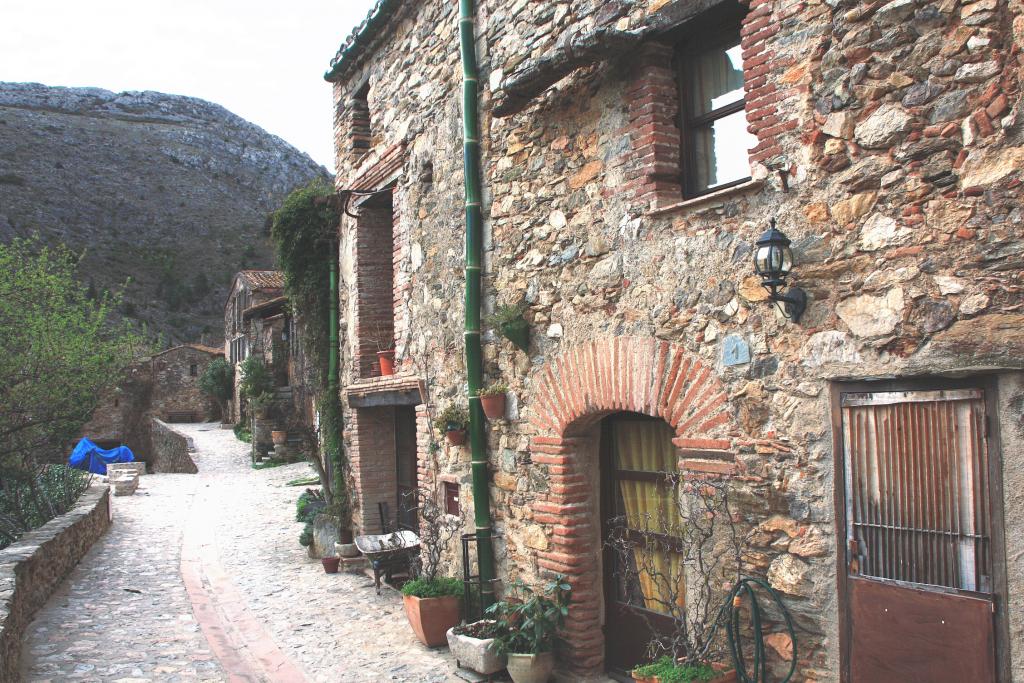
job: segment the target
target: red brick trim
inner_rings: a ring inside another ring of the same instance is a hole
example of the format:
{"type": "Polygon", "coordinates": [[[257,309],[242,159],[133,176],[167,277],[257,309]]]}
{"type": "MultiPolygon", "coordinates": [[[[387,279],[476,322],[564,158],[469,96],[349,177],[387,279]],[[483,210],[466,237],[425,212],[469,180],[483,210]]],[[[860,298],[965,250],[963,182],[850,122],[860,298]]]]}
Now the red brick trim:
{"type": "Polygon", "coordinates": [[[533,522],[548,526],[550,546],[536,554],[539,569],[565,574],[574,588],[573,605],[567,623],[567,663],[576,671],[601,671],[604,657],[604,641],[602,633],[600,571],[594,549],[601,547],[588,471],[595,465],[586,449],[594,447],[589,440],[577,437],[611,412],[630,411],[663,418],[676,430],[681,467],[694,477],[729,476],[736,473],[733,417],[724,385],[713,370],[681,346],[652,338],[612,336],[565,349],[532,374],[531,424],[537,431],[530,444],[532,464],[546,468],[549,491],[532,501],[533,522]]]}

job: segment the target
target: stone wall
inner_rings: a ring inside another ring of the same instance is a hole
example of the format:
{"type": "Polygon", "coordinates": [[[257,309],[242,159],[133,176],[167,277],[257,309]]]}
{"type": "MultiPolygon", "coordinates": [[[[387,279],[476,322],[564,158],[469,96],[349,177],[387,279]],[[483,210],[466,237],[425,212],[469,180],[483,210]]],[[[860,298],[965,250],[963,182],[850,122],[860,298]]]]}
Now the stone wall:
{"type": "Polygon", "coordinates": [[[71,511],[22,536],[19,541],[0,551],[0,681],[20,681],[19,661],[23,634],[35,614],[44,604],[56,588],[107,529],[110,524],[109,491],[107,487],[94,486],[85,492],[71,511]]]}
{"type": "MultiPolygon", "coordinates": [[[[759,141],[750,153],[751,183],[684,202],[670,154],[681,133],[666,108],[678,107],[668,62],[686,31],[671,19],[714,2],[504,3],[486,0],[478,11],[485,226],[485,309],[524,300],[533,340],[527,355],[485,329],[485,372],[511,385],[509,420],[489,424],[488,436],[501,577],[537,582],[548,571],[570,572],[580,591],[571,627],[579,636],[573,664],[586,669],[601,668],[601,598],[581,546],[594,547],[585,521],[599,504],[590,481],[593,427],[605,415],[629,409],[663,418],[676,428],[682,472],[730,478],[743,501],[751,571],[766,575],[782,590],[801,630],[800,673],[804,680],[838,679],[839,643],[831,392],[834,380],[966,376],[1011,372],[1023,367],[1021,162],[1024,156],[1019,87],[1024,6],[1017,0],[863,3],[844,0],[752,0],[742,21],[748,124],[759,141]],[[499,119],[491,114],[507,85],[556,61],[560,46],[598,29],[641,33],[645,45],[574,70],[517,113],[499,119]],[[812,299],[799,325],[782,318],[753,273],[752,246],[772,215],[795,244],[794,280],[812,299]]],[[[338,188],[395,179],[396,241],[395,277],[411,294],[395,297],[395,318],[408,320],[408,333],[396,344],[399,367],[424,381],[424,417],[464,398],[462,144],[456,6],[433,0],[398,9],[393,21],[335,83],[338,188]],[[371,147],[352,155],[346,102],[368,80],[371,147]]],[[[421,482],[434,488],[441,475],[469,480],[469,449],[451,446],[425,429],[420,435],[421,482]]],[[[357,220],[342,220],[342,301],[358,296],[357,220]]],[[[345,384],[360,381],[351,371],[360,333],[349,320],[345,384]]],[[[1003,434],[1017,429],[1020,406],[1000,414],[1003,434]]],[[[1002,447],[1007,478],[1020,467],[1009,440],[1002,447]]],[[[1008,529],[1023,522],[1011,493],[1005,502],[1008,529]]],[[[1024,661],[1015,651],[1015,677],[1024,681],[1024,661]]],[[[361,448],[349,421],[347,448],[361,448]]]]}
{"type": "Polygon", "coordinates": [[[153,418],[152,423],[152,439],[153,447],[150,462],[153,473],[197,473],[198,469],[195,463],[189,455],[189,446],[187,438],[159,419],[153,418]]]}
{"type": "Polygon", "coordinates": [[[220,350],[196,345],[182,345],[153,356],[138,359],[129,366],[117,384],[101,396],[90,420],[83,428],[82,435],[107,447],[126,445],[132,450],[137,459],[152,463],[154,445],[150,431],[153,418],[168,419],[172,413],[190,413],[195,420],[207,420],[217,416],[219,409],[214,401],[200,391],[198,381],[212,360],[220,356],[220,350]]]}

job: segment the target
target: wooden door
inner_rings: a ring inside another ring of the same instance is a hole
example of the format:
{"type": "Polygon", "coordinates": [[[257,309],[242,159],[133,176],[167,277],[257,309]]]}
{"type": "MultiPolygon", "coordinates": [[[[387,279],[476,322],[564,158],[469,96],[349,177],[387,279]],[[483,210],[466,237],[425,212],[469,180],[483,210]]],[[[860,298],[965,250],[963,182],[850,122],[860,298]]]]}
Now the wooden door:
{"type": "Polygon", "coordinates": [[[622,571],[623,558],[606,545],[604,553],[606,666],[610,671],[625,672],[646,661],[647,645],[657,633],[671,633],[674,624],[665,601],[683,599],[685,593],[681,563],[677,555],[641,545],[637,532],[650,530],[669,538],[679,521],[676,503],[678,476],[677,456],[672,440],[674,432],[665,422],[634,415],[606,418],[602,431],[602,498],[603,538],[607,542],[610,533],[625,534],[635,545],[633,571],[622,571]],[[649,571],[636,571],[638,565],[652,567],[649,571]]]}
{"type": "Polygon", "coordinates": [[[908,391],[841,394],[840,400],[845,484],[847,641],[844,645],[850,683],[984,683],[996,681],[991,494],[984,393],[980,388],[943,391],[908,391]]]}
{"type": "Polygon", "coordinates": [[[395,437],[397,480],[396,518],[399,528],[418,530],[417,499],[416,495],[417,483],[417,454],[415,409],[407,406],[400,406],[395,408],[395,437]]]}

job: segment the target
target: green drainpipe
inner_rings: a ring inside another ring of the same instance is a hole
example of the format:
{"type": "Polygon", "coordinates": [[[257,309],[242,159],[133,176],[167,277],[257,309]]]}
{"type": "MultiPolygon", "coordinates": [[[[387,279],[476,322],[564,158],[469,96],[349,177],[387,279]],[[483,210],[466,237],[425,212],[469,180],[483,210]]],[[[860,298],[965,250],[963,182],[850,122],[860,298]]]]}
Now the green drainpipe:
{"type": "Polygon", "coordinates": [[[337,248],[333,247],[331,251],[331,256],[329,266],[329,284],[330,288],[329,297],[329,345],[328,385],[331,392],[337,392],[339,376],[338,369],[339,318],[338,303],[338,273],[337,248]]]}
{"type": "Polygon", "coordinates": [[[460,44],[464,78],[463,92],[465,209],[466,234],[465,297],[465,347],[470,420],[469,431],[471,450],[472,481],[479,570],[482,587],[482,605],[486,607],[494,602],[494,565],[488,479],[488,467],[484,428],[484,416],[479,396],[482,379],[481,318],[481,282],[482,226],[480,154],[478,110],[478,73],[474,33],[474,0],[460,0],[460,44]]]}

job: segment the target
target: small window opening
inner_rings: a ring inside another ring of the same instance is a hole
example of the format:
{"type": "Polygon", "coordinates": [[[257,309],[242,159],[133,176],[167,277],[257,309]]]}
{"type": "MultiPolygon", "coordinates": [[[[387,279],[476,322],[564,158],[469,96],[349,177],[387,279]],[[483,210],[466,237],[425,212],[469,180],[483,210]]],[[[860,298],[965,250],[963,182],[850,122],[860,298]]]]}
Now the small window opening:
{"type": "Polygon", "coordinates": [[[460,516],[459,493],[459,484],[452,482],[443,482],[444,490],[445,510],[448,515],[460,516]]]}
{"type": "Polygon", "coordinates": [[[198,368],[197,364],[191,364],[189,368],[189,376],[194,377],[198,376],[198,368]]]}

